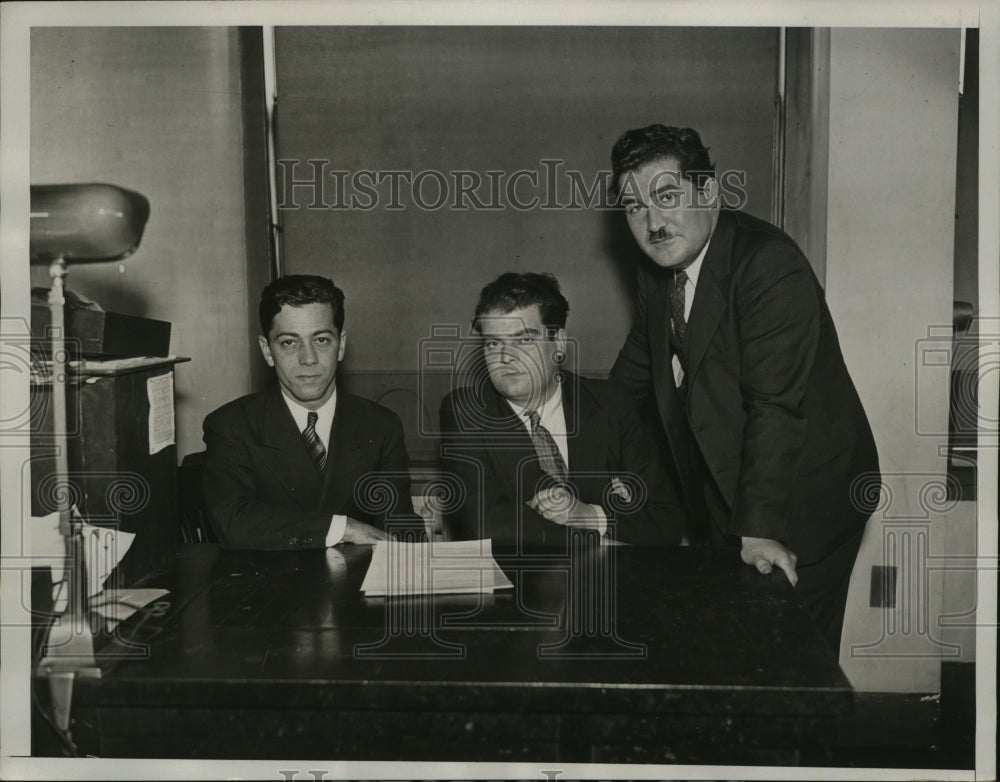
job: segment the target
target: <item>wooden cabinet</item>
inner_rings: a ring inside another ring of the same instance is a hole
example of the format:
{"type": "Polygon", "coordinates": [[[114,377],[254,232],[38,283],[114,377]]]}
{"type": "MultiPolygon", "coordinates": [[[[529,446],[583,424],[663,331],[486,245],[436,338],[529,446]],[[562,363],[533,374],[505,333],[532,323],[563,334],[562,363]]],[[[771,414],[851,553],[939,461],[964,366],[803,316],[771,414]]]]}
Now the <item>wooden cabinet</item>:
{"type": "Polygon", "coordinates": [[[55,474],[56,443],[53,432],[52,386],[43,382],[32,384],[32,441],[30,471],[32,516],[42,516],[57,509],[58,491],[68,490],[71,498],[89,523],[133,533],[137,536],[117,569],[117,586],[131,585],[175,552],[179,536],[177,505],[177,464],[176,445],[172,443],[151,453],[150,441],[173,418],[173,379],[175,364],[188,359],[169,358],[150,361],[143,366],[109,370],[73,377],[67,390],[68,481],[60,481],[55,474]],[[151,400],[157,392],[161,400],[152,404],[158,416],[150,417],[151,400]]]}

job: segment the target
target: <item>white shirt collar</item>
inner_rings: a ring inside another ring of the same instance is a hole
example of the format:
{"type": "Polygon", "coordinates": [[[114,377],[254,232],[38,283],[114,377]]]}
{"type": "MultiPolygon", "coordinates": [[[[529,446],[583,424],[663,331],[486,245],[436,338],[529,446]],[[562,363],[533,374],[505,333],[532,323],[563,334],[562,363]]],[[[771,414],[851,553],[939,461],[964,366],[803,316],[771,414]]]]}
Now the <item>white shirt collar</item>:
{"type": "Polygon", "coordinates": [[[569,454],[567,428],[563,406],[562,384],[557,382],[554,389],[547,400],[538,408],[527,409],[507,399],[506,402],[517,416],[529,434],[531,434],[530,419],[526,416],[533,409],[537,409],[539,413],[539,422],[549,432],[562,456],[565,464],[569,467],[569,454]]]}
{"type": "Polygon", "coordinates": [[[282,396],[300,432],[304,430],[308,424],[308,412],[317,412],[316,432],[325,448],[329,450],[329,439],[336,408],[337,398],[336,388],[328,401],[319,409],[311,411],[289,396],[282,387],[282,396]]]}
{"type": "MultiPolygon", "coordinates": [[[[562,418],[562,402],[561,383],[556,382],[547,400],[538,408],[525,408],[508,399],[505,400],[510,407],[527,428],[529,424],[527,414],[533,410],[539,411],[540,422],[549,430],[548,421],[558,414],[562,418]]],[[[566,429],[564,423],[562,428],[566,429]]]]}
{"type": "MultiPolygon", "coordinates": [[[[710,244],[712,237],[710,236],[695,260],[684,270],[692,287],[696,288],[700,270],[710,244]]],[[[675,275],[677,270],[675,268],[675,275]]]]}

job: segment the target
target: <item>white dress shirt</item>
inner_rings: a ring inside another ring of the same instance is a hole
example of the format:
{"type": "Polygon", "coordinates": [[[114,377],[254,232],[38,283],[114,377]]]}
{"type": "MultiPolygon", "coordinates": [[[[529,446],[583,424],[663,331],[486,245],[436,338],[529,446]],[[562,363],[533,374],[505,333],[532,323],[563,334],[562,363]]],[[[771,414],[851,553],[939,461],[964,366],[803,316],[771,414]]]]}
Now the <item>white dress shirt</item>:
{"type": "MultiPolygon", "coordinates": [[[[292,398],[282,389],[283,398],[300,432],[304,431],[308,424],[308,413],[313,412],[317,413],[317,421],[315,427],[315,432],[329,455],[330,449],[330,435],[336,408],[337,394],[335,389],[330,399],[319,409],[311,411],[292,398]]],[[[327,547],[336,545],[342,541],[346,529],[347,515],[333,514],[325,540],[327,547]]]]}
{"type": "MultiPolygon", "coordinates": [[[[685,295],[684,318],[685,322],[689,322],[701,267],[711,240],[710,238],[695,260],[684,270],[688,276],[685,285],[685,295]]],[[[672,367],[676,386],[680,387],[684,377],[684,370],[676,353],[672,358],[672,367]]],[[[673,270],[676,277],[677,270],[673,270]]]]}
{"type": "MultiPolygon", "coordinates": [[[[544,427],[551,435],[562,457],[568,471],[572,468],[569,459],[567,429],[560,383],[556,383],[553,391],[540,407],[530,409],[522,407],[507,399],[507,403],[518,417],[530,435],[532,433],[529,413],[536,409],[539,414],[539,424],[544,427]]],[[[607,530],[607,517],[601,505],[592,505],[598,516],[598,532],[603,537],[607,530]]]]}
{"type": "MultiPolygon", "coordinates": [[[[539,414],[539,422],[552,436],[567,468],[570,469],[566,423],[561,390],[561,384],[556,383],[549,397],[537,410],[539,414]]],[[[508,404],[518,417],[527,430],[531,435],[531,424],[528,415],[532,410],[522,407],[507,399],[508,404]]]]}

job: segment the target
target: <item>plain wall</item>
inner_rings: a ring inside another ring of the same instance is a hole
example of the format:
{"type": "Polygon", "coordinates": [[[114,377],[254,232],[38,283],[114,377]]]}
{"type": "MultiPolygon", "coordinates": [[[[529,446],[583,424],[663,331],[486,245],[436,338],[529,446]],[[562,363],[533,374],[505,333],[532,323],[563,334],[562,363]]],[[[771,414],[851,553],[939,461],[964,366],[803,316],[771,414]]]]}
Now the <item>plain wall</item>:
{"type": "Polygon", "coordinates": [[[942,610],[942,573],[935,569],[946,553],[945,535],[953,519],[967,518],[968,510],[945,498],[949,373],[947,358],[951,335],[960,31],[943,29],[832,29],[830,37],[830,98],[828,226],[826,291],[846,359],[870,419],[878,446],[884,483],[882,503],[869,525],[853,576],[842,650],[842,667],[859,690],[934,692],[939,688],[940,659],[955,659],[956,649],[946,646],[936,625],[942,610]],[[868,607],[872,565],[898,567],[896,608],[868,607]]]}
{"type": "MultiPolygon", "coordinates": [[[[249,391],[249,351],[243,204],[243,167],[237,28],[77,28],[34,28],[31,40],[31,183],[107,182],[140,192],[149,199],[152,212],[138,251],[124,262],[70,266],[66,287],[95,301],[107,310],[172,322],[171,353],[192,359],[175,367],[176,434],[179,457],[203,449],[201,427],[205,414],[224,402],[249,391]]],[[[50,286],[46,267],[33,267],[31,286],[50,286]]]]}
{"type": "MultiPolygon", "coordinates": [[[[333,171],[396,171],[476,172],[483,176],[482,200],[489,202],[487,171],[503,171],[505,181],[519,170],[537,172],[538,188],[523,181],[517,196],[525,201],[537,195],[542,204],[530,209],[514,209],[504,195],[502,209],[422,209],[401,198],[404,209],[387,209],[389,184],[381,186],[382,201],[372,210],[305,208],[316,200],[310,186],[289,191],[298,207],[281,210],[285,271],[329,274],[346,290],[349,341],[345,370],[413,373],[421,364],[420,340],[429,336],[432,324],[457,324],[466,332],[481,287],[504,271],[550,271],[559,278],[570,303],[569,334],[579,342],[579,369],[599,374],[610,370],[631,323],[637,249],[620,210],[542,207],[570,202],[569,180],[561,173],[556,188],[546,187],[544,159],[564,161],[562,169],[580,171],[589,187],[600,171],[609,171],[612,144],[625,130],[658,122],[698,129],[720,172],[735,168],[746,172],[747,210],[766,219],[771,216],[774,100],[776,91],[778,34],[775,28],[552,27],[449,28],[423,27],[276,28],[275,32],[278,105],[277,150],[296,180],[309,180],[314,171],[307,160],[329,161],[322,204],[338,201],[333,171]]],[[[424,200],[433,205],[439,191],[434,179],[424,179],[424,200]]]]}

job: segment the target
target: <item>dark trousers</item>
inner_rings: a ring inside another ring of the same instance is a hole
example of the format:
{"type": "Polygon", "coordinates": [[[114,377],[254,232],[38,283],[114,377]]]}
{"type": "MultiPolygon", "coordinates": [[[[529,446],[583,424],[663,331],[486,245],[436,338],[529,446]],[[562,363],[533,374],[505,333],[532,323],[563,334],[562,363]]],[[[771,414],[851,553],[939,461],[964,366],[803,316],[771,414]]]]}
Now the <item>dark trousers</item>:
{"type": "MultiPolygon", "coordinates": [[[[821,560],[796,567],[796,573],[799,579],[794,591],[798,601],[811,616],[835,655],[839,652],[851,574],[860,548],[864,530],[864,526],[837,546],[821,560]]],[[[703,483],[699,501],[689,504],[692,518],[700,521],[690,530],[692,542],[739,549],[741,543],[739,537],[725,532],[724,527],[731,515],[728,507],[699,453],[694,453],[695,473],[703,483]]]]}
{"type": "MultiPolygon", "coordinates": [[[[740,538],[727,532],[731,512],[708,467],[689,429],[681,429],[681,440],[672,449],[660,427],[661,444],[669,464],[684,458],[688,469],[678,473],[676,477],[689,512],[689,524],[685,534],[691,544],[734,548],[738,551],[741,544],[740,538]]],[[[798,601],[813,618],[834,654],[839,655],[839,651],[851,575],[864,532],[863,524],[857,532],[840,544],[821,560],[796,567],[798,582],[794,590],[798,601]]],[[[683,387],[679,392],[682,403],[685,397],[683,387]]]]}
{"type": "Polygon", "coordinates": [[[864,527],[847,539],[819,561],[797,567],[798,582],[795,588],[795,594],[800,604],[809,612],[835,654],[839,653],[851,574],[860,548],[864,531],[864,527]]]}

